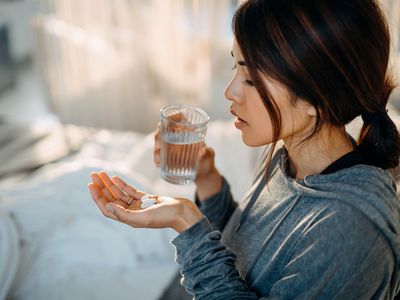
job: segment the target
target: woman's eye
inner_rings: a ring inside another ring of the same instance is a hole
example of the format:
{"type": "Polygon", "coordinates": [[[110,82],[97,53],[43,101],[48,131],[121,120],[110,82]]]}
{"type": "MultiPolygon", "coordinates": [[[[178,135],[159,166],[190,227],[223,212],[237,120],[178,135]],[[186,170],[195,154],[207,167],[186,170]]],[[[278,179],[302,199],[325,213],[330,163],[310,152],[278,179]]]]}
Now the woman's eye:
{"type": "Polygon", "coordinates": [[[246,85],[253,86],[254,86],[253,82],[250,80],[245,80],[243,81],[246,85]]]}

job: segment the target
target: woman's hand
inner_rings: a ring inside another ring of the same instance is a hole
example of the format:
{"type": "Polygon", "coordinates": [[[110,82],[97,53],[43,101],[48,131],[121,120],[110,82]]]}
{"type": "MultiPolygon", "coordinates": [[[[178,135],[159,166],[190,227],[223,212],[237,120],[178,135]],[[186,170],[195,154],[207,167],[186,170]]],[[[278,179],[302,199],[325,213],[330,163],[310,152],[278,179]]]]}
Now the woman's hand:
{"type": "MultiPolygon", "coordinates": [[[[222,186],[222,178],[215,165],[214,159],[215,153],[212,148],[207,146],[204,142],[202,147],[199,151],[197,159],[197,171],[195,181],[197,188],[197,194],[200,201],[201,201],[217,193],[221,190],[222,186]]],[[[161,146],[160,129],[160,123],[159,123],[154,133],[154,149],[153,156],[154,162],[159,168],[160,164],[160,150],[161,146]]],[[[181,121],[183,117],[182,114],[176,114],[169,117],[175,121],[181,121]]]]}
{"type": "Polygon", "coordinates": [[[110,178],[105,172],[91,173],[92,182],[87,186],[96,204],[105,216],[137,228],[172,228],[179,232],[185,231],[203,218],[202,214],[193,202],[187,199],[180,198],[158,197],[160,196],[149,195],[137,190],[123,181],[122,179],[116,176],[110,178]],[[155,200],[156,204],[145,209],[141,209],[141,198],[146,195],[155,200]]]}

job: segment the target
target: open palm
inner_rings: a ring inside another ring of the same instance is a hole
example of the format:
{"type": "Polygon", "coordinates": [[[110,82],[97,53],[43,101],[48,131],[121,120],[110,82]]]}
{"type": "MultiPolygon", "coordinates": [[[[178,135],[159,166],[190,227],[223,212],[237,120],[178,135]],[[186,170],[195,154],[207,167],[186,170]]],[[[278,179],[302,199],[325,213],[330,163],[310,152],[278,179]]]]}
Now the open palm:
{"type": "Polygon", "coordinates": [[[105,216],[124,223],[133,227],[141,228],[172,228],[180,232],[190,227],[201,219],[203,216],[193,202],[187,199],[179,198],[162,197],[147,194],[134,188],[117,176],[111,178],[104,172],[91,174],[92,183],[87,186],[96,204],[105,216]],[[141,209],[141,199],[144,195],[155,200],[156,204],[145,209],[141,209]]]}

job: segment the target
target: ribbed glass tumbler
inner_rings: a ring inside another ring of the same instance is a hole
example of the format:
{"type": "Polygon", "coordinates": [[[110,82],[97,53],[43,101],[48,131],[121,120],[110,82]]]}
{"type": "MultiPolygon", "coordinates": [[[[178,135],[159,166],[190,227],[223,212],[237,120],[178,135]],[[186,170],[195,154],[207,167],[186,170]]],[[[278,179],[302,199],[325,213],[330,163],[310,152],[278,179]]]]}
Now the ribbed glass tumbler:
{"type": "Polygon", "coordinates": [[[174,184],[188,184],[194,181],[197,170],[197,163],[198,153],[203,144],[207,129],[207,124],[210,118],[204,110],[193,106],[185,105],[172,105],[161,109],[161,115],[160,136],[161,140],[160,159],[160,174],[163,179],[174,184]]]}

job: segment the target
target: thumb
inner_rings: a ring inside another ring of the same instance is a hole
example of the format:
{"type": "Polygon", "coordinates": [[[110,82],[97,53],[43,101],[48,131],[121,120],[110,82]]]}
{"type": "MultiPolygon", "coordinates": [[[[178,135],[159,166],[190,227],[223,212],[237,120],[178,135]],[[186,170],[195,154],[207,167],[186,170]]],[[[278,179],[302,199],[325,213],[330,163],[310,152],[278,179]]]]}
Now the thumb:
{"type": "Polygon", "coordinates": [[[213,149],[213,148],[207,146],[203,148],[200,155],[200,159],[202,160],[206,160],[213,159],[215,155],[215,153],[213,149]]]}
{"type": "Polygon", "coordinates": [[[122,222],[126,223],[128,220],[129,214],[122,206],[112,203],[107,203],[105,207],[108,211],[114,215],[116,219],[122,222]]]}

